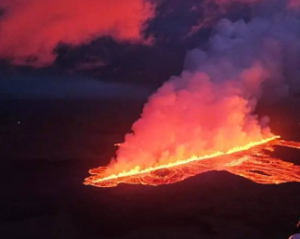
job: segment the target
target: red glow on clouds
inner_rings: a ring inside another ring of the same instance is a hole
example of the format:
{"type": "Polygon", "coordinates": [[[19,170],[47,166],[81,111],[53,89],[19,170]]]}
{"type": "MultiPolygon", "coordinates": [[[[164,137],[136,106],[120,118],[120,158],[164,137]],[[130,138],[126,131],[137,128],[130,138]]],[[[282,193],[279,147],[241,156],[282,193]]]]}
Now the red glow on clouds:
{"type": "Polygon", "coordinates": [[[43,66],[51,64],[55,60],[56,56],[53,51],[59,43],[66,43],[74,46],[90,42],[93,39],[103,36],[111,36],[117,40],[140,41],[146,42],[142,35],[143,26],[145,22],[153,16],[153,6],[145,0],[53,0],[49,1],[37,0],[0,0],[0,8],[4,8],[4,14],[0,20],[0,30],[1,34],[0,43],[0,58],[4,58],[12,60],[16,64],[29,64],[37,66],[43,66]]]}
{"type": "Polygon", "coordinates": [[[300,0],[289,0],[288,5],[289,8],[292,9],[298,10],[300,7],[300,0]]]}

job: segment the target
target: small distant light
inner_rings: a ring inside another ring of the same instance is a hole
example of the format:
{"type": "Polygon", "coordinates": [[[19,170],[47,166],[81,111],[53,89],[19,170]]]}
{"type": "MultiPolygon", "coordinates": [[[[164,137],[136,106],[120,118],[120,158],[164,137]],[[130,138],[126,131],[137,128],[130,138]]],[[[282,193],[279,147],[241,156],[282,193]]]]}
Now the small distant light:
{"type": "Polygon", "coordinates": [[[20,121],[16,122],[20,125],[21,122],[20,121]]]}

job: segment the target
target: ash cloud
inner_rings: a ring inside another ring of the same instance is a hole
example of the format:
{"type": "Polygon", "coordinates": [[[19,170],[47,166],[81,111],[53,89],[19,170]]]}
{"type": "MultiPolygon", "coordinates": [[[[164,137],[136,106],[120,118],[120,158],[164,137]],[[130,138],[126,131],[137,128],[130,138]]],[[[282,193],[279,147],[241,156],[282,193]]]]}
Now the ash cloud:
{"type": "Polygon", "coordinates": [[[9,60],[18,65],[30,65],[38,67],[50,66],[55,61],[56,57],[55,48],[62,43],[76,46],[88,43],[96,38],[104,36],[109,36],[113,38],[117,41],[131,41],[135,42],[148,43],[143,34],[144,24],[154,16],[154,6],[147,0],[87,0],[53,0],[49,1],[37,0],[0,0],[0,9],[4,10],[0,18],[0,30],[1,34],[0,43],[0,58],[9,60]]]}
{"type": "Polygon", "coordinates": [[[277,100],[299,90],[300,64],[300,24],[298,12],[294,9],[281,12],[275,11],[273,15],[268,14],[255,17],[247,23],[243,20],[232,22],[227,19],[223,19],[214,27],[213,32],[206,49],[194,49],[187,54],[185,62],[185,69],[179,77],[173,77],[160,88],[149,100],[145,106],[141,118],[132,125],[132,133],[126,135],[125,142],[121,144],[117,152],[117,157],[111,163],[107,173],[115,173],[125,170],[129,170],[138,166],[142,168],[170,162],[220,151],[226,151],[236,146],[241,146],[250,142],[260,140],[271,135],[268,125],[268,117],[259,118],[254,112],[259,100],[277,100]]]}

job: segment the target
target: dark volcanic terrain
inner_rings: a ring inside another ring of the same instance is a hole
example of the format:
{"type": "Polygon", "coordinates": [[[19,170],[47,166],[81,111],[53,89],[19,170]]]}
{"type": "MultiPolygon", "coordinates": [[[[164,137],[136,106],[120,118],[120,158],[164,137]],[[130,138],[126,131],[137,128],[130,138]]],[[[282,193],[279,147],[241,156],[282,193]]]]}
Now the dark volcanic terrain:
{"type": "MultiPolygon", "coordinates": [[[[226,172],[213,172],[205,173],[176,184],[156,187],[148,187],[136,185],[121,185],[115,188],[99,188],[82,185],[84,178],[88,176],[88,169],[108,164],[115,151],[114,143],[122,142],[125,133],[130,131],[131,124],[138,118],[144,103],[135,101],[24,101],[16,100],[0,102],[0,133],[1,171],[0,226],[1,238],[114,238],[201,238],[205,239],[226,238],[271,238],[288,238],[300,216],[300,184],[292,183],[277,185],[260,185],[226,172]]],[[[290,99],[263,110],[258,111],[271,116],[271,126],[275,133],[281,135],[288,140],[300,140],[300,124],[299,99],[290,99]]],[[[277,147],[274,153],[283,159],[300,165],[300,153],[296,150],[277,147]]]]}

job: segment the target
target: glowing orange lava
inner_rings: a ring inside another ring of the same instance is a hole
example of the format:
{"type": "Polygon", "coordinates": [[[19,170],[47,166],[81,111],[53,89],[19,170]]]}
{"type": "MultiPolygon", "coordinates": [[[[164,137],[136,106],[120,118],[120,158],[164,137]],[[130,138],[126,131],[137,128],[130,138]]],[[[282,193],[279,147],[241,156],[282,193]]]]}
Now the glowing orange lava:
{"type": "Polygon", "coordinates": [[[289,182],[300,182],[300,167],[285,161],[271,157],[268,153],[273,152],[276,145],[300,149],[300,143],[288,141],[280,140],[278,135],[255,142],[253,142],[241,147],[236,147],[225,152],[216,152],[212,154],[199,157],[195,156],[185,160],[178,160],[177,162],[141,169],[138,165],[132,170],[110,175],[105,174],[106,167],[101,167],[90,170],[91,177],[85,179],[84,185],[91,185],[99,187],[114,187],[121,183],[150,185],[155,186],[165,184],[175,183],[204,172],[215,170],[225,170],[237,175],[247,178],[255,182],[263,184],[275,184],[289,182]]]}

